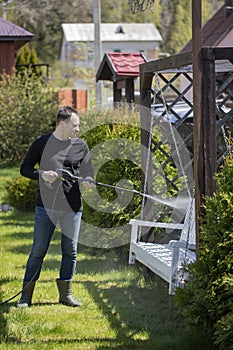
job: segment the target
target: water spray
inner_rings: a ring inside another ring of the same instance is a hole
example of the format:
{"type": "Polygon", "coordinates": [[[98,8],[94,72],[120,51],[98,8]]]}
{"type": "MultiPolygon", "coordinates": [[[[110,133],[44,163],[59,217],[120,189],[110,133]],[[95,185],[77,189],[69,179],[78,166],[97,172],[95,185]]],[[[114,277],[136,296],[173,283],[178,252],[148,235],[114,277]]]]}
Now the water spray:
{"type": "Polygon", "coordinates": [[[133,189],[129,189],[100,182],[94,180],[89,178],[85,178],[73,175],[71,172],[65,169],[57,169],[56,171],[60,180],[64,181],[65,180],[69,180],[83,182],[88,182],[92,183],[97,186],[101,186],[104,187],[132,193],[147,198],[151,200],[167,206],[179,209],[183,209],[187,208],[187,206],[190,200],[188,197],[177,198],[171,199],[164,199],[159,196],[146,194],[139,191],[133,189]]]}

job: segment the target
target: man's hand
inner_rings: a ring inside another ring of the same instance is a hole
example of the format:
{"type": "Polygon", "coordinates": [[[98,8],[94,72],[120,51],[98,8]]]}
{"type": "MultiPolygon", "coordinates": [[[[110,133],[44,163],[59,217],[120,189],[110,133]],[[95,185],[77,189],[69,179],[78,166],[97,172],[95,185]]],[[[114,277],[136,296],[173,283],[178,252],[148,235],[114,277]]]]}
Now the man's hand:
{"type": "Polygon", "coordinates": [[[41,176],[44,181],[50,184],[54,183],[58,177],[58,174],[54,171],[43,171],[42,175],[41,176]]]}
{"type": "Polygon", "coordinates": [[[82,183],[86,189],[88,189],[92,188],[96,186],[95,183],[92,182],[94,181],[92,177],[86,177],[84,181],[82,181],[82,183]]]}

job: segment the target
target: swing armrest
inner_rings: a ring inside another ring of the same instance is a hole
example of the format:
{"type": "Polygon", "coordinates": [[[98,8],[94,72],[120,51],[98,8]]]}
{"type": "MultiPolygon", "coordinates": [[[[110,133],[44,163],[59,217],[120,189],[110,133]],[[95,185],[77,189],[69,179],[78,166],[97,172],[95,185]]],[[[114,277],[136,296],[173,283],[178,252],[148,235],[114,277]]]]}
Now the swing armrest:
{"type": "Polygon", "coordinates": [[[169,240],[168,246],[172,248],[174,247],[175,249],[175,247],[178,248],[186,248],[186,242],[175,240],[171,240],[170,242],[169,240]]]}
{"type": "MultiPolygon", "coordinates": [[[[169,247],[174,248],[172,247],[177,248],[184,248],[185,250],[186,246],[187,243],[183,241],[172,240],[168,243],[169,247]]],[[[196,248],[196,245],[194,244],[188,244],[188,249],[193,250],[197,249],[196,248]]]]}
{"type": "Polygon", "coordinates": [[[147,221],[136,219],[131,219],[129,222],[130,225],[135,226],[153,227],[162,228],[174,229],[178,229],[182,230],[184,226],[184,224],[179,224],[169,223],[159,222],[147,221]]]}

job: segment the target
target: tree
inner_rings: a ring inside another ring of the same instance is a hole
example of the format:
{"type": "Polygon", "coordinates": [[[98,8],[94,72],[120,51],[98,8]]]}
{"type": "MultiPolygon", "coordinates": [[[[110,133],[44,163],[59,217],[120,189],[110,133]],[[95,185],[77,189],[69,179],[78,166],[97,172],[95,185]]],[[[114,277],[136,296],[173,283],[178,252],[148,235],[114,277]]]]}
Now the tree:
{"type": "MultiPolygon", "coordinates": [[[[7,6],[7,13],[8,19],[30,31],[35,35],[34,40],[35,46],[39,59],[44,63],[52,63],[59,59],[59,52],[62,32],[61,23],[88,23],[93,22],[93,0],[30,0],[26,1],[16,0],[12,0],[7,6]]],[[[135,15],[130,12],[128,0],[120,0],[116,1],[108,0],[101,0],[102,23],[129,22],[144,23],[154,23],[159,30],[163,38],[162,50],[172,53],[177,52],[181,45],[180,44],[184,45],[191,37],[191,13],[190,8],[191,1],[183,0],[155,0],[154,13],[148,9],[135,15]]],[[[223,4],[224,0],[203,0],[203,23],[223,4]]]]}
{"type": "MultiPolygon", "coordinates": [[[[170,18],[172,22],[168,22],[169,28],[167,32],[168,37],[167,38],[167,42],[164,43],[164,45],[169,52],[174,54],[179,52],[182,48],[192,37],[192,21],[191,2],[188,0],[177,0],[171,3],[173,4],[168,5],[168,9],[170,8],[171,13],[175,14],[170,18]]],[[[203,24],[209,19],[214,12],[211,3],[207,0],[202,0],[202,20],[203,24]]]]}
{"type": "Polygon", "coordinates": [[[191,15],[191,5],[189,0],[184,0],[186,1],[178,1],[175,9],[175,14],[174,18],[173,29],[171,33],[170,47],[170,51],[172,51],[172,53],[176,53],[180,51],[183,46],[190,40],[192,34],[191,15]]]}
{"type": "MultiPolygon", "coordinates": [[[[26,66],[21,66],[17,67],[17,73],[23,72],[29,68],[26,65],[33,65],[38,64],[38,58],[36,52],[34,48],[30,48],[29,44],[27,44],[22,47],[21,48],[18,53],[16,62],[16,66],[19,65],[24,65],[26,66]]],[[[39,77],[40,75],[41,77],[41,72],[39,68],[40,67],[35,67],[33,66],[29,69],[31,69],[31,73],[32,73],[39,77]]]]}
{"type": "Polygon", "coordinates": [[[79,22],[83,23],[92,21],[92,0],[69,0],[65,1],[59,0],[39,0],[29,1],[22,3],[21,0],[14,0],[14,10],[15,23],[32,32],[35,36],[34,38],[35,48],[38,53],[39,60],[45,63],[51,63],[59,58],[59,51],[62,31],[61,26],[62,23],[74,23],[79,22]]]}

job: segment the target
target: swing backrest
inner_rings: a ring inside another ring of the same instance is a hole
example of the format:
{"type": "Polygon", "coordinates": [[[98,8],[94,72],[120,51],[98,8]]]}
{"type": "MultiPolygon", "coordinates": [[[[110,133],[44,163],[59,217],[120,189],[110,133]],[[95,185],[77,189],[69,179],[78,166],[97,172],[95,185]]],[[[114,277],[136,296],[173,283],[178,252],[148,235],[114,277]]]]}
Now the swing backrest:
{"type": "Polygon", "coordinates": [[[195,245],[196,243],[195,224],[195,206],[194,201],[195,200],[191,199],[189,204],[187,208],[187,210],[184,221],[184,226],[181,233],[180,240],[180,241],[184,242],[188,242],[189,245],[195,245]]]}

